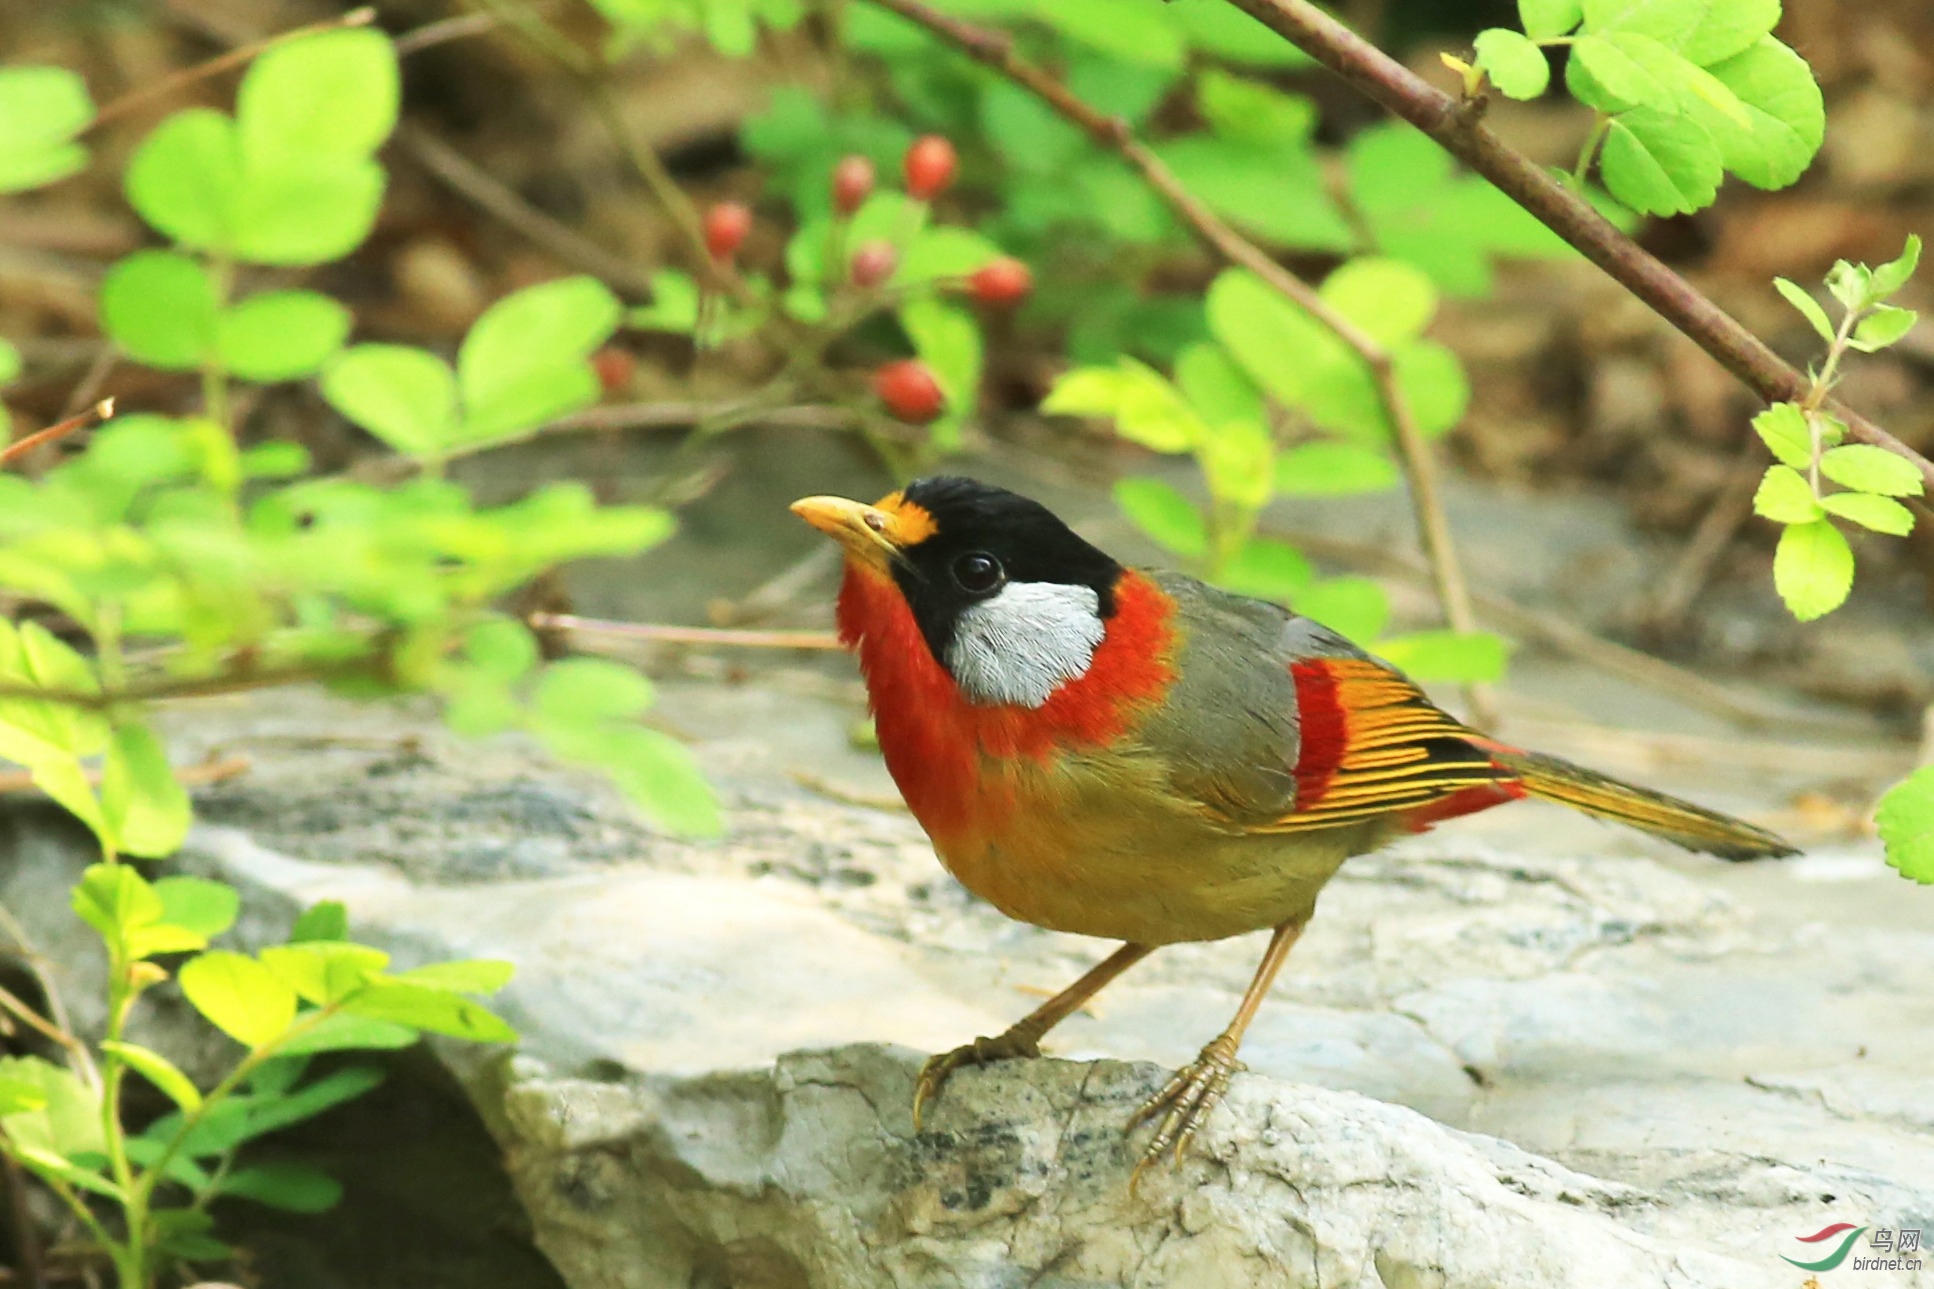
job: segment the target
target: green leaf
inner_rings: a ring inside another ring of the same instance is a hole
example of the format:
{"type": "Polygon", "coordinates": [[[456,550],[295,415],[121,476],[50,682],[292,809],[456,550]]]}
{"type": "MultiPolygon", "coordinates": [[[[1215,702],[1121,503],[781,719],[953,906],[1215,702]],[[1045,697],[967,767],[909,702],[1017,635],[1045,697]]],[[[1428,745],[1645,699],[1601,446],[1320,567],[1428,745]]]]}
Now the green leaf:
{"type": "Polygon", "coordinates": [[[648,304],[629,310],[624,318],[627,325],[636,329],[690,335],[696,328],[700,292],[696,281],[689,275],[671,270],[661,270],[651,274],[652,298],[648,304]]]}
{"type": "Polygon", "coordinates": [[[1632,33],[1598,34],[1582,36],[1572,48],[1572,67],[1587,79],[1572,76],[1571,87],[1577,97],[1602,111],[1619,111],[1640,106],[1669,107],[1675,100],[1674,88],[1668,79],[1674,69],[1670,65],[1671,51],[1654,39],[1632,33]]]}
{"type": "Polygon", "coordinates": [[[1821,506],[1806,478],[1793,468],[1782,464],[1768,467],[1754,498],[1753,505],[1756,514],[1782,524],[1809,524],[1821,518],[1821,506]]]}
{"type": "Polygon", "coordinates": [[[284,440],[272,440],[253,445],[242,452],[237,460],[244,478],[251,480],[278,480],[295,478],[308,472],[312,463],[308,451],[300,444],[284,440]]]}
{"type": "Polygon", "coordinates": [[[22,66],[0,69],[0,121],[6,124],[0,134],[0,193],[21,191],[50,184],[86,168],[88,152],[74,141],[93,119],[94,110],[83,79],[72,71],[54,66],[22,66]]]}
{"type": "Polygon", "coordinates": [[[260,953],[261,964],[292,988],[302,1000],[322,1006],[338,1002],[354,993],[388,966],[389,956],[378,949],[337,940],[315,940],[264,948],[260,953]]]}
{"type": "Polygon", "coordinates": [[[1497,682],[1503,678],[1509,654],[1509,644],[1501,636],[1488,632],[1460,632],[1449,630],[1432,630],[1387,638],[1378,642],[1377,651],[1383,658],[1412,677],[1421,680],[1469,684],[1497,682]]]}
{"type": "Polygon", "coordinates": [[[0,1082],[13,1089],[13,1101],[24,1108],[0,1116],[0,1125],[12,1147],[42,1151],[63,1162],[75,1156],[106,1153],[99,1096],[70,1071],[35,1056],[0,1058],[0,1082]]]}
{"type": "Polygon", "coordinates": [[[4,388],[17,380],[23,369],[23,361],[17,346],[6,340],[0,338],[0,388],[4,388]]]}
{"type": "Polygon", "coordinates": [[[1249,15],[1220,0],[1170,0],[1164,9],[1171,21],[1196,50],[1234,64],[1272,68],[1306,67],[1311,61],[1308,56],[1249,15]]]}
{"type": "Polygon", "coordinates": [[[1120,4],[1113,0],[1055,0],[1050,4],[1029,8],[1028,16],[1051,27],[1073,41],[1084,44],[1122,62],[1164,68],[1180,68],[1185,51],[1178,33],[1158,7],[1120,4]]]}
{"type": "Polygon", "coordinates": [[[1197,455],[1211,494],[1218,501],[1251,513],[1258,511],[1267,503],[1273,486],[1275,452],[1273,441],[1266,427],[1258,422],[1237,420],[1220,425],[1198,446],[1197,455]]]}
{"type": "Polygon", "coordinates": [[[1218,136],[1192,135],[1165,141],[1153,148],[1160,160],[1171,169],[1181,185],[1230,221],[1272,244],[1314,251],[1349,252],[1357,239],[1326,190],[1322,168],[1313,148],[1306,144],[1291,149],[1218,136]]]}
{"type": "Polygon", "coordinates": [[[458,382],[464,406],[464,437],[481,441],[526,430],[599,401],[600,387],[587,358],[615,332],[624,311],[615,297],[596,279],[580,275],[528,287],[499,300],[474,324],[461,346],[458,359],[458,382]]]}
{"type": "Polygon", "coordinates": [[[889,284],[901,289],[941,279],[967,277],[1001,255],[1000,248],[982,235],[966,229],[945,226],[920,230],[906,246],[889,284]]]}
{"type": "Polygon", "coordinates": [[[390,980],[374,982],[344,1004],[347,1013],[404,1025],[420,1030],[481,1042],[516,1042],[518,1033],[483,1005],[446,991],[390,980]]]}
{"type": "Polygon", "coordinates": [[[457,423],[457,380],[442,360],[420,348],[364,343],[339,354],[324,370],[321,385],[323,396],[339,413],[405,455],[434,457],[452,445],[457,423]]]}
{"type": "Polygon", "coordinates": [[[1582,0],[1517,0],[1521,23],[1527,36],[1534,40],[1550,40],[1565,36],[1578,27],[1583,18],[1582,0]]]}
{"type": "Polygon", "coordinates": [[[1873,270],[1871,286],[1874,297],[1878,300],[1884,300],[1893,296],[1912,278],[1918,267],[1923,248],[1922,239],[1917,235],[1909,235],[1902,256],[1873,270]]]}
{"type": "Polygon", "coordinates": [[[1864,493],[1846,492],[1825,496],[1821,503],[1827,511],[1871,530],[1897,536],[1906,536],[1913,530],[1915,520],[1912,512],[1892,498],[1864,493]]]}
{"type": "Polygon", "coordinates": [[[1753,419],[1753,427],[1777,460],[1797,471],[1811,468],[1813,457],[1812,443],[1805,414],[1797,404],[1786,402],[1772,405],[1753,419]]]}
{"type": "Polygon", "coordinates": [[[1918,321],[1918,314],[1914,311],[1881,304],[1860,321],[1849,343],[1855,349],[1869,353],[1877,352],[1896,344],[1912,330],[1918,321]]]}
{"type": "Polygon", "coordinates": [[[725,828],[718,802],[688,747],[660,731],[632,726],[621,726],[604,735],[595,764],[607,773],[622,793],[659,827],[684,836],[716,836],[725,828]]]}
{"type": "Polygon", "coordinates": [[[1382,634],[1389,617],[1389,604],[1386,594],[1378,583],[1369,578],[1346,576],[1325,579],[1308,588],[1293,604],[1295,611],[1354,640],[1365,641],[1374,640],[1382,634]]]}
{"type": "Polygon", "coordinates": [[[1924,494],[1925,484],[1919,469],[1906,459],[1880,447],[1868,445],[1850,445],[1835,448],[1823,454],[1820,462],[1821,472],[1831,480],[1855,491],[1892,496],[1918,496],[1924,494]]]}
{"type": "Polygon", "coordinates": [[[522,623],[509,618],[489,618],[472,626],[464,635],[464,656],[482,672],[493,679],[508,682],[519,680],[535,668],[540,660],[538,644],[530,630],[522,623]]]}
{"type": "Polygon", "coordinates": [[[1427,327],[1437,310],[1437,294],[1429,277],[1416,267],[1399,260],[1365,256],[1350,260],[1333,272],[1322,284],[1321,294],[1325,301],[1385,346],[1413,339],[1427,327]]]}
{"type": "Polygon", "coordinates": [[[1840,606],[1850,593],[1854,574],[1854,559],[1847,541],[1831,521],[1823,518],[1810,523],[1791,525],[1783,531],[1776,553],[1774,571],[1776,588],[1795,618],[1803,622],[1816,619],[1840,606]]]}
{"type": "Polygon", "coordinates": [[[1218,135],[1268,146],[1296,146],[1308,143],[1313,134],[1319,117],[1315,104],[1305,97],[1289,95],[1263,83],[1209,68],[1202,73],[1197,82],[1197,104],[1204,118],[1218,135]]]}
{"type": "Polygon", "coordinates": [[[1164,549],[1188,559],[1198,559],[1206,554],[1208,546],[1207,528],[1197,507],[1167,482],[1151,478],[1117,480],[1113,490],[1114,500],[1124,514],[1139,530],[1164,549]]]}
{"type": "Polygon", "coordinates": [[[1745,124],[1717,117],[1706,120],[1722,150],[1724,167],[1750,184],[1767,190],[1792,185],[1805,171],[1825,140],[1825,113],[1822,92],[1804,58],[1776,39],[1767,35],[1742,52],[1707,69],[1744,106],[1745,124]]]}
{"type": "Polygon", "coordinates": [[[1157,452],[1187,452],[1208,435],[1207,427],[1174,386],[1147,365],[1124,355],[1115,368],[1079,368],[1061,377],[1040,408],[1048,414],[1113,417],[1120,436],[1157,452]]]}
{"type": "Polygon", "coordinates": [[[418,1031],[405,1025],[358,1016],[335,1014],[317,1023],[278,1047],[278,1052],[290,1056],[340,1050],[392,1050],[411,1046],[419,1037],[418,1031]]]}
{"type": "Polygon", "coordinates": [[[164,923],[186,929],[206,939],[211,939],[232,927],[239,912],[239,895],[235,888],[221,882],[193,876],[170,876],[154,883],[153,888],[162,905],[161,919],[164,923]]]}
{"type": "Polygon", "coordinates": [[[280,1210],[308,1214],[322,1213],[334,1208],[342,1197],[342,1185],[324,1172],[304,1165],[289,1163],[273,1163],[238,1168],[222,1177],[215,1192],[221,1197],[246,1199],[280,1210]]]}
{"type": "Polygon", "coordinates": [[[241,144],[249,159],[316,156],[362,159],[374,152],[389,136],[396,123],[400,91],[397,56],[388,35],[371,27],[321,32],[282,41],[255,58],[237,93],[237,119],[241,144]]]}
{"type": "Polygon", "coordinates": [[[106,756],[101,792],[102,811],[121,852],[146,858],[158,858],[173,854],[184,841],[193,815],[186,791],[176,778],[161,742],[146,725],[128,724],[116,728],[106,756]]]}
{"type": "Polygon", "coordinates": [[[203,364],[214,341],[217,312],[215,287],[200,264],[191,257],[169,251],[140,250],[118,262],[102,281],[100,303],[102,323],[109,336],[136,361],[165,370],[196,370],[203,364]]]}
{"type": "Polygon", "coordinates": [[[230,216],[236,257],[254,263],[283,266],[312,265],[340,258],[361,244],[375,224],[387,177],[375,160],[327,155],[291,155],[271,158],[251,156],[235,189],[230,216]]]}
{"type": "Polygon", "coordinates": [[[1705,4],[1697,22],[1679,40],[1677,47],[1693,63],[1707,67],[1742,53],[1773,31],[1781,16],[1781,0],[1726,0],[1722,3],[1705,4]]]}
{"type": "Polygon", "coordinates": [[[77,915],[111,945],[124,942],[128,932],[158,923],[165,912],[161,896],[132,865],[99,862],[86,868],[71,892],[71,907],[77,915]]]}
{"type": "Polygon", "coordinates": [[[1367,446],[1333,441],[1315,441],[1296,446],[1280,454],[1276,463],[1276,488],[1279,493],[1289,496],[1341,496],[1388,490],[1401,483],[1401,471],[1385,452],[1367,446]]]}
{"type": "Polygon", "coordinates": [[[930,367],[945,396],[945,410],[929,431],[942,449],[957,446],[962,425],[973,414],[979,399],[983,349],[980,329],[970,311],[928,295],[910,298],[898,309],[898,319],[913,344],[916,354],[930,367]]]}
{"type": "Polygon", "coordinates": [[[304,289],[260,293],[223,312],[216,326],[216,348],[221,362],[233,376],[256,382],[277,382],[308,376],[319,370],[342,346],[353,323],[349,311],[331,297],[304,289]]]}
{"type": "Polygon", "coordinates": [[[1836,331],[1824,309],[1797,283],[1782,277],[1775,277],[1774,284],[1779,293],[1803,315],[1821,338],[1830,343],[1836,338],[1836,331]]]}
{"type": "Polygon", "coordinates": [[[1613,118],[1601,154],[1601,172],[1612,195],[1636,212],[1658,215],[1690,213],[1712,203],[1724,173],[1721,152],[1708,131],[1690,117],[1641,106],[1613,118]]]}
{"type": "Polygon", "coordinates": [[[258,961],[237,953],[211,950],[188,961],[178,970],[178,983],[191,1004],[218,1028],[246,1046],[254,1049],[281,1035],[295,1017],[297,998],[291,986],[258,961]]]}
{"type": "Polygon", "coordinates": [[[533,710],[538,719],[549,724],[571,727],[635,718],[650,706],[655,695],[651,682],[633,667],[599,658],[575,657],[553,662],[544,669],[533,694],[533,710]]]}
{"type": "Polygon", "coordinates": [[[1221,424],[1234,421],[1262,422],[1268,414],[1260,393],[1239,366],[1218,346],[1209,342],[1198,342],[1187,347],[1177,358],[1175,368],[1176,383],[1185,399],[1205,424],[1221,424]]]}
{"type": "Polygon", "coordinates": [[[1888,862],[1906,878],[1925,885],[1934,885],[1934,766],[1924,766],[1884,794],[1875,816],[1876,827],[1885,846],[1888,862]]]}
{"type": "Polygon", "coordinates": [[[1674,46],[1689,33],[1698,20],[1702,4],[1700,0],[1582,0],[1582,14],[1586,30],[1598,32],[1635,33],[1674,46]]]}
{"type": "Polygon", "coordinates": [[[1539,98],[1550,86],[1550,66],[1544,51],[1524,35],[1507,29],[1494,28],[1479,33],[1475,40],[1476,65],[1483,70],[1502,93],[1511,98],[1525,100],[1539,98]]]}
{"type": "Polygon", "coordinates": [[[212,109],[196,108],[172,114],[145,139],[128,163],[125,179],[126,194],[138,213],[159,232],[182,245],[200,250],[219,251],[232,248],[233,236],[231,209],[240,179],[240,156],[232,121],[212,109]]]}
{"type": "Polygon", "coordinates": [[[202,1103],[201,1093],[181,1070],[161,1054],[132,1043],[104,1039],[100,1045],[103,1051],[110,1053],[138,1072],[186,1112],[193,1113],[202,1103]]]}
{"type": "Polygon", "coordinates": [[[1289,603],[1304,593],[1315,581],[1315,571],[1300,551],[1284,542],[1263,538],[1250,538],[1223,570],[1220,583],[1229,590],[1281,603],[1289,603]]]}
{"type": "Polygon", "coordinates": [[[496,993],[509,983],[515,972],[514,964],[506,961],[489,959],[472,959],[429,964],[400,973],[393,978],[399,981],[452,992],[487,995],[496,993]]]}
{"type": "Polygon", "coordinates": [[[365,1066],[349,1066],[312,1081],[290,1093],[254,1100],[239,1131],[238,1141],[250,1140],[304,1121],[366,1094],[385,1081],[383,1070],[365,1066]]]}
{"type": "Polygon", "coordinates": [[[289,939],[291,943],[342,940],[347,938],[348,923],[346,906],[339,900],[325,900],[309,907],[298,916],[290,932],[289,939]]]}

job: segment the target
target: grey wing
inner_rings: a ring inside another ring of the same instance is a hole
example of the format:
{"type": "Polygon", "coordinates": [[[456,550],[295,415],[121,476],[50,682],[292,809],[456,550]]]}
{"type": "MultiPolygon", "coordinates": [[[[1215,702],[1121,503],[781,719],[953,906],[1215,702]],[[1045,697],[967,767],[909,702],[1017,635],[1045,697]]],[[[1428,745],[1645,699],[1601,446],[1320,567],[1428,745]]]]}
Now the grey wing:
{"type": "Polygon", "coordinates": [[[1316,656],[1362,657],[1364,653],[1335,632],[1273,604],[1224,592],[1182,574],[1150,571],[1150,575],[1175,601],[1186,625],[1179,646],[1184,661],[1168,704],[1144,726],[1145,736],[1169,764],[1169,778],[1175,790],[1239,824],[1260,825],[1278,820],[1294,808],[1296,795],[1294,770],[1300,750],[1296,690],[1289,666],[1298,659],[1316,656]]]}

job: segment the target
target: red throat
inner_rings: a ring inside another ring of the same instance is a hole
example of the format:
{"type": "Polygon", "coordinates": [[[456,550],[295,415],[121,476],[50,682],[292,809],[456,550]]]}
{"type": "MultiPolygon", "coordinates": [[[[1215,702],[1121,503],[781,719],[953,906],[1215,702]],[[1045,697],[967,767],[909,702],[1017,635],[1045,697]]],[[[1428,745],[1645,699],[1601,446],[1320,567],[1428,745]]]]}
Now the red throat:
{"type": "Polygon", "coordinates": [[[837,606],[840,638],[856,650],[865,676],[883,755],[912,812],[937,840],[973,827],[977,816],[1002,804],[987,798],[1004,776],[989,773],[984,759],[1049,758],[1059,750],[1105,745],[1120,737],[1173,682],[1172,600],[1148,578],[1130,570],[1115,587],[1115,611],[1085,675],[1060,687],[1041,708],[970,704],[932,653],[900,591],[888,574],[849,563],[837,606]]]}

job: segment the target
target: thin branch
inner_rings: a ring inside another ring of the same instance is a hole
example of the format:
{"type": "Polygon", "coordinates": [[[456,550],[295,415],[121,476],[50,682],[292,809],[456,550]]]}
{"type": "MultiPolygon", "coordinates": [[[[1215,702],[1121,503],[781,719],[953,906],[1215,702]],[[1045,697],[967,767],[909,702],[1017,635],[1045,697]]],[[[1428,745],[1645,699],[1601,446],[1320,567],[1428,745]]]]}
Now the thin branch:
{"type": "Polygon", "coordinates": [[[434,46],[487,33],[500,25],[502,20],[496,13],[476,12],[434,21],[415,28],[395,38],[394,43],[395,51],[400,59],[434,46]]]}
{"type": "Polygon", "coordinates": [[[398,130],[397,139],[430,173],[446,185],[562,261],[632,293],[649,296],[652,291],[650,279],[633,264],[597,246],[572,229],[529,204],[519,194],[427,132],[407,124],[398,130]]]}
{"type": "MultiPolygon", "coordinates": [[[[180,767],[173,770],[174,780],[184,786],[199,786],[222,782],[246,773],[252,766],[246,758],[229,757],[180,767]]],[[[31,772],[27,771],[0,772],[0,794],[34,790],[37,785],[31,772]]],[[[102,772],[97,769],[88,769],[86,773],[90,785],[99,786],[102,772]]]]}
{"type": "Polygon", "coordinates": [[[115,400],[109,397],[86,411],[59,422],[0,448],[0,468],[3,468],[41,446],[109,419],[114,415],[115,400]]]}
{"type": "Polygon", "coordinates": [[[366,5],[333,18],[284,31],[237,47],[219,56],[129,91],[105,105],[94,117],[87,129],[95,129],[155,99],[170,96],[189,86],[244,64],[276,45],[299,37],[333,30],[365,26],[375,21],[376,9],[366,5]]]}
{"type": "Polygon", "coordinates": [[[746,630],[635,623],[586,618],[568,614],[534,613],[526,619],[533,629],[570,631],[624,637],[653,643],[792,650],[837,651],[844,648],[835,634],[818,631],[746,630]]]}
{"type": "MultiPolygon", "coordinates": [[[[1221,219],[1183,185],[1153,152],[1138,140],[1123,121],[1106,115],[1076,96],[1055,77],[1018,56],[1008,34],[974,26],[934,10],[920,0],[872,0],[920,26],[1037,96],[1057,114],[1130,163],[1199,237],[1227,261],[1246,269],[1313,317],[1360,357],[1370,370],[1394,435],[1417,517],[1419,536],[1447,625],[1459,632],[1476,631],[1476,621],[1441,497],[1434,457],[1402,392],[1389,349],[1325,301],[1318,292],[1221,219]]],[[[1489,705],[1481,693],[1470,694],[1474,716],[1480,724],[1488,723],[1489,705]]]]}
{"type": "Polygon", "coordinates": [[[15,682],[0,682],[0,699],[20,699],[42,701],[91,710],[106,710],[122,705],[224,695],[291,684],[368,678],[380,672],[373,663],[327,665],[307,665],[274,670],[240,672],[178,680],[166,680],[99,693],[44,688],[15,682]]]}
{"type": "MultiPolygon", "coordinates": [[[[1423,131],[1546,225],[1708,353],[1738,379],[1770,403],[1805,399],[1811,385],[1809,379],[1692,285],[1600,215],[1586,199],[1480,124],[1481,103],[1461,101],[1427,82],[1306,0],[1229,0],[1235,6],[1277,32],[1380,105],[1423,131]]],[[[1846,406],[1832,402],[1827,409],[1848,425],[1850,438],[1893,452],[1914,464],[1934,492],[1934,462],[1846,406]]]]}

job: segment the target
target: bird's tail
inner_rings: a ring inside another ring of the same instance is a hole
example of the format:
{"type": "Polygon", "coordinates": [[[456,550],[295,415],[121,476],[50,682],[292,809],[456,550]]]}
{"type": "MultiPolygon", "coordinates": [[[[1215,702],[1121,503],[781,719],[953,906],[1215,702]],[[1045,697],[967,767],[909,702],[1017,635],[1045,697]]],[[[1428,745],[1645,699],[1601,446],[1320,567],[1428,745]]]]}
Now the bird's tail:
{"type": "Polygon", "coordinates": [[[1638,828],[1689,850],[1708,853],[1734,862],[1796,854],[1798,850],[1779,836],[1729,816],[1654,791],[1631,785],[1563,760],[1543,754],[1500,748],[1492,750],[1494,760],[1517,777],[1528,795],[1563,804],[1593,816],[1638,828]]]}

